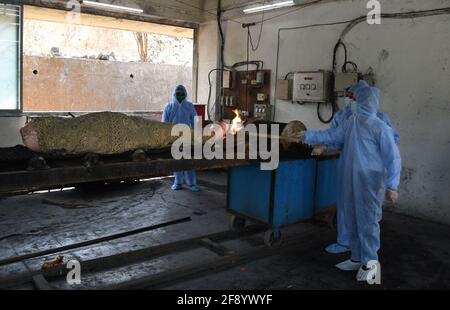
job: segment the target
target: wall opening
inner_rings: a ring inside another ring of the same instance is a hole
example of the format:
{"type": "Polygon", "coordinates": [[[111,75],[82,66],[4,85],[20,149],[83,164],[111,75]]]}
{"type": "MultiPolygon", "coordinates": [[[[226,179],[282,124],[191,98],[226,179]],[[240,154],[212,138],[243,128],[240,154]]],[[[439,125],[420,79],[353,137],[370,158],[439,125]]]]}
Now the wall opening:
{"type": "Polygon", "coordinates": [[[194,30],[185,28],[119,19],[115,18],[83,14],[75,18],[64,11],[24,6],[23,77],[23,112],[83,112],[106,111],[131,112],[157,112],[162,110],[176,84],[183,84],[192,93],[194,30]]]}
{"type": "Polygon", "coordinates": [[[20,91],[20,52],[21,44],[20,40],[21,28],[21,5],[16,5],[8,4],[0,2],[0,88],[0,112],[19,112],[21,108],[20,91]]]}

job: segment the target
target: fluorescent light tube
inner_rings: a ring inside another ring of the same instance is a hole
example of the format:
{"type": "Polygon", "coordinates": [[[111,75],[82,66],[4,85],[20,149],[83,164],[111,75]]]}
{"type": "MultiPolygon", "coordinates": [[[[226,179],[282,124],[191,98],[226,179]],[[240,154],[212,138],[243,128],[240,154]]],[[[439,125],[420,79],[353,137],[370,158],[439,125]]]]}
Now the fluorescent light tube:
{"type": "Polygon", "coordinates": [[[143,13],[143,10],[141,9],[132,8],[128,7],[121,6],[109,4],[99,2],[91,1],[87,1],[83,0],[82,3],[83,5],[90,6],[107,9],[115,10],[119,10],[137,13],[143,13]]]}
{"type": "Polygon", "coordinates": [[[253,7],[247,8],[242,11],[246,14],[247,14],[265,11],[275,9],[285,7],[292,6],[296,3],[292,0],[290,1],[284,1],[271,4],[264,5],[253,7]]]}

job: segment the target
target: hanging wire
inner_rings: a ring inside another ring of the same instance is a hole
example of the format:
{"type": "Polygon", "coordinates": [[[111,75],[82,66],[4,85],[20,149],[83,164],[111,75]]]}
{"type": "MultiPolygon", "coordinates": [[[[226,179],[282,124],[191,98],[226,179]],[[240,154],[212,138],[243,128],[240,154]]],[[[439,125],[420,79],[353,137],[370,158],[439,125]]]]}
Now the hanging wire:
{"type": "MultiPolygon", "coordinates": [[[[248,27],[248,35],[251,47],[253,52],[254,52],[259,48],[261,40],[262,32],[264,23],[265,11],[266,10],[263,10],[260,24],[261,24],[258,37],[258,40],[256,44],[256,47],[254,46],[253,41],[251,34],[250,27],[248,27]]],[[[264,6],[266,2],[266,1],[264,0],[263,3],[264,6]]],[[[247,60],[248,62],[248,59],[247,60]]]]}

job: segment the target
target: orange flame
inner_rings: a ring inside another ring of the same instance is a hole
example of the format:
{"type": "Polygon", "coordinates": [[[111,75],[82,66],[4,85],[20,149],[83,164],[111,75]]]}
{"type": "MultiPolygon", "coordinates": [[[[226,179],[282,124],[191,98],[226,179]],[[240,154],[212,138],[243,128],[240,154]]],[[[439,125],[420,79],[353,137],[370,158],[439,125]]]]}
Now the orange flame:
{"type": "Polygon", "coordinates": [[[242,120],[240,116],[240,110],[238,109],[233,110],[233,111],[236,115],[236,117],[232,120],[232,124],[231,131],[233,135],[237,134],[237,132],[241,129],[242,125],[242,120]]]}

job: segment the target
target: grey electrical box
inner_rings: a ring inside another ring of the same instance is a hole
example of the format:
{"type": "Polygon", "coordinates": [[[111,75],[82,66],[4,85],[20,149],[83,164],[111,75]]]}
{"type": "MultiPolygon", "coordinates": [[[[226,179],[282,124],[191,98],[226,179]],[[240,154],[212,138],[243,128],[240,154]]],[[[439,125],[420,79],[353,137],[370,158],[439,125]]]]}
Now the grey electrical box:
{"type": "Polygon", "coordinates": [[[347,72],[342,72],[340,73],[336,73],[335,76],[335,83],[334,90],[337,94],[339,96],[344,96],[345,92],[346,89],[354,85],[358,82],[358,73],[356,72],[351,72],[345,73],[347,72]]]}
{"type": "Polygon", "coordinates": [[[292,100],[300,102],[328,102],[330,95],[330,84],[331,72],[327,71],[316,71],[312,72],[300,72],[294,73],[293,86],[293,91],[292,100]]]}
{"type": "Polygon", "coordinates": [[[223,75],[222,86],[224,88],[232,88],[232,72],[230,71],[223,71],[223,75]]]}
{"type": "Polygon", "coordinates": [[[254,107],[254,117],[258,119],[263,120],[269,121],[271,120],[272,110],[272,106],[269,104],[255,104],[254,107]]]}
{"type": "Polygon", "coordinates": [[[264,71],[257,71],[256,74],[256,83],[259,85],[263,85],[264,83],[264,71]]]}
{"type": "Polygon", "coordinates": [[[291,100],[292,98],[292,80],[286,80],[277,80],[276,98],[280,100],[291,100]]]}

